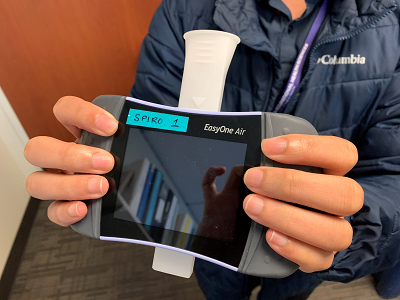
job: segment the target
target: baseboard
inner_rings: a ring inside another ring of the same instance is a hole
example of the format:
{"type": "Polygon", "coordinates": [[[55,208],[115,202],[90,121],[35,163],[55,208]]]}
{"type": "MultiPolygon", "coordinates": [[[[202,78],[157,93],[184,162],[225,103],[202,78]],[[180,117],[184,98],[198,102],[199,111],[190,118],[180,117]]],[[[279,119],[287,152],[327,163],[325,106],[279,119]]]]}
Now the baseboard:
{"type": "Polygon", "coordinates": [[[12,247],[0,281],[0,299],[7,300],[13,285],[15,277],[17,273],[23,253],[29,237],[34,220],[38,210],[40,204],[40,200],[34,198],[30,198],[30,199],[17,234],[12,247]]]}

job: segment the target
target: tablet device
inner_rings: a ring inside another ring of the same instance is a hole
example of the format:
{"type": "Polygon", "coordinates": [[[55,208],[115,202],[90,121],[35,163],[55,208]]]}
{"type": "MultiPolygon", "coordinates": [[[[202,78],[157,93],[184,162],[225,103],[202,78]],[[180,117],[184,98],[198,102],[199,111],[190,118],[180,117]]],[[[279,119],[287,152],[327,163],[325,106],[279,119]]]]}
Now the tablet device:
{"type": "Polygon", "coordinates": [[[250,219],[243,210],[243,200],[250,192],[243,183],[243,175],[248,168],[259,166],[289,167],[312,172],[321,172],[316,168],[283,165],[270,160],[262,154],[260,146],[262,139],[293,133],[317,134],[312,125],[303,119],[283,114],[259,112],[213,112],[174,108],[123,96],[100,96],[92,102],[110,112],[120,123],[120,128],[113,137],[102,137],[83,131],[81,143],[110,151],[116,159],[116,166],[106,176],[111,184],[109,193],[102,198],[87,201],[88,213],[84,219],[72,225],[74,230],[84,235],[103,240],[136,243],[175,250],[212,262],[232,270],[256,276],[278,278],[288,276],[298,268],[296,264],[280,256],[270,248],[265,238],[266,228],[250,219]]]}

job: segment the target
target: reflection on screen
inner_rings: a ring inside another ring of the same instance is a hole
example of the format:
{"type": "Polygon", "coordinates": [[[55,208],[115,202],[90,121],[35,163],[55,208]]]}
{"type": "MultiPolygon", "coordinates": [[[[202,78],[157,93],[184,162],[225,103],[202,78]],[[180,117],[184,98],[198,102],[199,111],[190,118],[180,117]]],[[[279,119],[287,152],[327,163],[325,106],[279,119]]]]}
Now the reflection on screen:
{"type": "MultiPolygon", "coordinates": [[[[169,230],[156,231],[158,236],[154,238],[167,245],[172,243],[168,239],[172,237],[170,230],[227,241],[233,238],[234,227],[239,201],[239,197],[243,174],[243,167],[247,144],[209,139],[177,134],[131,128],[129,134],[120,181],[114,217],[120,219],[142,224],[144,232],[149,225],[169,230]]],[[[189,235],[184,235],[180,238],[176,238],[172,244],[185,249],[185,244],[189,244],[189,235]]]]}

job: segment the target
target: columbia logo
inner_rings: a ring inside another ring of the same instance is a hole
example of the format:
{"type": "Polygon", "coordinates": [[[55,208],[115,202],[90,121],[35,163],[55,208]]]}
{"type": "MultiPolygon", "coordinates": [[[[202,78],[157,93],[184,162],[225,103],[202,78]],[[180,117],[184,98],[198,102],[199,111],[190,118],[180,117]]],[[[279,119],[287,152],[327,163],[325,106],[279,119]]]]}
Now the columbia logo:
{"type": "Polygon", "coordinates": [[[337,57],[335,54],[333,57],[329,55],[325,55],[319,58],[318,59],[317,64],[321,63],[325,65],[347,64],[365,64],[366,58],[359,55],[356,56],[352,54],[348,57],[337,57]]]}

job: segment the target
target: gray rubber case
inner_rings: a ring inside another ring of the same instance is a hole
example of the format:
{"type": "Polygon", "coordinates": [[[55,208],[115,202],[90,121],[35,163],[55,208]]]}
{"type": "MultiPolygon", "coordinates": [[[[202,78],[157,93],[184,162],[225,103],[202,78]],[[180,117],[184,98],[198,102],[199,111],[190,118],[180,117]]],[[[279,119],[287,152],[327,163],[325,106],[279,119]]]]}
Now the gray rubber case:
{"type": "MultiPolygon", "coordinates": [[[[238,268],[238,272],[261,277],[280,278],[288,276],[298,269],[298,265],[282,257],[270,248],[265,238],[265,234],[268,229],[253,221],[251,227],[243,255],[238,268]]],[[[318,134],[313,126],[303,119],[289,115],[273,113],[263,113],[261,118],[262,134],[262,139],[288,134],[318,134]]],[[[89,210],[85,218],[71,226],[73,230],[83,235],[98,239],[100,238],[100,225],[102,198],[85,201],[89,210]]],[[[120,96],[104,95],[106,96],[100,96],[93,100],[93,103],[109,112],[118,120],[122,110],[126,97],[120,96]]],[[[104,149],[110,152],[113,139],[113,137],[103,137],[83,131],[80,143],[87,145],[104,149]]],[[[293,168],[316,173],[320,173],[321,169],[301,166],[286,165],[275,162],[262,155],[261,160],[261,165],[288,168],[293,168]]]]}
{"type": "MultiPolygon", "coordinates": [[[[273,278],[282,278],[290,275],[298,269],[298,265],[284,258],[271,249],[266,240],[265,236],[267,228],[253,221],[250,229],[249,234],[243,255],[238,268],[238,272],[255,276],[273,278]]],[[[263,139],[289,134],[306,134],[317,135],[318,133],[310,123],[303,119],[289,115],[274,113],[263,113],[261,118],[262,134],[263,139]]],[[[266,166],[297,169],[309,172],[322,173],[319,168],[304,166],[287,165],[275,162],[262,155],[260,166],[266,166]]]]}
{"type": "MultiPolygon", "coordinates": [[[[101,214],[102,198],[85,201],[88,209],[87,214],[84,219],[72,225],[71,224],[72,229],[81,234],[90,237],[98,239],[100,238],[100,222],[101,214]]],[[[106,95],[102,95],[94,99],[92,103],[104,109],[109,112],[118,120],[122,110],[126,98],[122,96],[106,95]]],[[[86,145],[103,149],[110,152],[113,139],[113,136],[109,137],[103,137],[84,131],[83,132],[79,143],[86,145]]]]}

